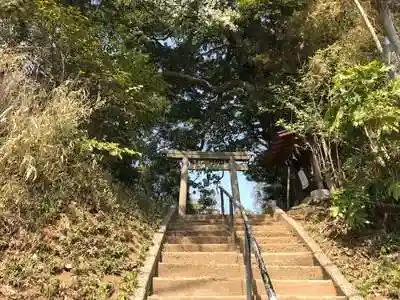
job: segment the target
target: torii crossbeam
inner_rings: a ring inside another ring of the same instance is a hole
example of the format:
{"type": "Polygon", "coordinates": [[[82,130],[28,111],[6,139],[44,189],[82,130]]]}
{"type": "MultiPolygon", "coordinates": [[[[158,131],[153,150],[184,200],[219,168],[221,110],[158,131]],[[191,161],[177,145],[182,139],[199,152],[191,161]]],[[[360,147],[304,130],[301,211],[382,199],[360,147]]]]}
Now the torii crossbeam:
{"type": "Polygon", "coordinates": [[[182,159],[181,174],[179,201],[179,215],[186,215],[188,184],[188,169],[197,170],[207,168],[215,170],[229,170],[230,174],[232,191],[232,195],[236,200],[240,201],[239,185],[238,184],[237,171],[243,171],[247,170],[247,164],[243,164],[243,162],[247,163],[250,157],[246,152],[211,152],[189,151],[180,151],[172,150],[167,152],[167,157],[173,159],[182,159]],[[195,161],[201,161],[201,163],[190,163],[190,160],[195,161]],[[223,163],[221,164],[213,163],[212,161],[218,161],[223,163]],[[241,164],[237,164],[236,162],[241,162],[241,164]]]}

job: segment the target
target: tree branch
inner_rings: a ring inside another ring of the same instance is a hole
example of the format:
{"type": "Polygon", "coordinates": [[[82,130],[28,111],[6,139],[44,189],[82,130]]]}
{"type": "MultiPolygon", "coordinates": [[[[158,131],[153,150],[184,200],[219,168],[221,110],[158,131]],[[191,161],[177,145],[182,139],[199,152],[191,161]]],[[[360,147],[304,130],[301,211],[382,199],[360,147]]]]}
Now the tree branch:
{"type": "Polygon", "coordinates": [[[196,85],[198,85],[202,87],[207,90],[213,90],[214,88],[214,86],[206,80],[199,78],[195,77],[185,74],[172,71],[163,71],[163,73],[162,74],[167,77],[172,77],[184,80],[185,81],[190,82],[196,85]]]}
{"type": "Polygon", "coordinates": [[[212,85],[209,81],[189,75],[172,71],[163,71],[163,75],[167,77],[174,77],[194,84],[200,86],[206,90],[212,92],[218,93],[219,94],[231,89],[238,87],[242,87],[250,94],[255,93],[255,87],[250,83],[245,81],[239,80],[232,80],[224,83],[219,86],[212,85]]]}
{"type": "Polygon", "coordinates": [[[383,48],[377,35],[371,23],[368,18],[368,16],[358,0],[353,0],[357,7],[364,21],[372,36],[372,37],[376,44],[378,50],[382,55],[383,51],[383,48]]]}
{"type": "Polygon", "coordinates": [[[231,80],[221,85],[214,90],[218,93],[222,93],[226,91],[227,90],[232,89],[236,87],[241,87],[245,89],[250,94],[254,93],[255,89],[253,85],[248,82],[240,80],[231,80]]]}

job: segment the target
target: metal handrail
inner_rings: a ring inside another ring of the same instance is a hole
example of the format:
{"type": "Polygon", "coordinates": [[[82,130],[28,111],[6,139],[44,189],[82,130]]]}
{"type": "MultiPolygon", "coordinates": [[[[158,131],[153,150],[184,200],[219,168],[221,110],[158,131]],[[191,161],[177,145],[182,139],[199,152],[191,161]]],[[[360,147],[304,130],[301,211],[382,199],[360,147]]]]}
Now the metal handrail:
{"type": "MultiPolygon", "coordinates": [[[[267,270],[259,245],[253,234],[251,225],[247,216],[245,209],[242,204],[231,195],[223,187],[217,186],[220,190],[221,194],[221,208],[224,205],[223,200],[223,194],[227,195],[229,199],[230,203],[230,207],[234,206],[239,210],[244,221],[245,229],[245,248],[246,270],[247,289],[248,295],[247,299],[252,299],[252,282],[251,257],[251,249],[253,248],[257,262],[267,295],[269,300],[278,300],[277,296],[274,290],[272,282],[267,270]],[[251,243],[252,247],[249,247],[251,243]]],[[[232,227],[234,223],[233,209],[230,209],[231,225],[232,227]]]]}

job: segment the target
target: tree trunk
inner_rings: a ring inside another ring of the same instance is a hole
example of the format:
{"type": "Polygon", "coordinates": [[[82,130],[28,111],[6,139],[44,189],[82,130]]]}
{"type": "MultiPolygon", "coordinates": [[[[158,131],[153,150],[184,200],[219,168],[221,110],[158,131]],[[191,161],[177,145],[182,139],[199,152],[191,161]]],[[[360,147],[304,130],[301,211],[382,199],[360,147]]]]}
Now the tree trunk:
{"type": "Polygon", "coordinates": [[[372,132],[368,128],[364,127],[364,131],[369,141],[370,148],[372,152],[375,156],[377,161],[381,167],[385,168],[386,166],[384,159],[380,156],[379,151],[379,147],[375,141],[372,132]]]}
{"type": "Polygon", "coordinates": [[[325,179],[328,185],[330,190],[332,190],[332,188],[336,188],[337,185],[339,180],[338,177],[339,177],[336,170],[334,162],[332,158],[331,152],[332,152],[330,140],[326,141],[324,137],[322,137],[321,140],[324,152],[325,152],[325,156],[329,161],[330,168],[327,173],[325,177],[325,179]]]}
{"type": "Polygon", "coordinates": [[[291,181],[290,179],[291,175],[291,172],[290,165],[288,165],[287,170],[287,188],[286,203],[286,207],[288,211],[290,208],[290,189],[291,183],[290,185],[291,181]]]}
{"type": "Polygon", "coordinates": [[[372,36],[372,37],[376,44],[378,50],[382,55],[383,51],[383,48],[377,35],[374,28],[368,18],[368,16],[358,0],[353,0],[357,7],[364,21],[372,36]]]}
{"type": "Polygon", "coordinates": [[[346,180],[345,173],[343,172],[341,162],[339,153],[339,149],[338,142],[335,142],[335,146],[336,160],[338,168],[338,177],[339,175],[338,182],[338,186],[341,187],[343,183],[342,179],[345,180],[346,180]]]}
{"type": "Polygon", "coordinates": [[[395,27],[393,21],[389,6],[387,0],[383,0],[379,2],[378,1],[379,18],[384,30],[385,34],[385,36],[387,36],[391,43],[393,49],[400,58],[400,39],[395,27]]]}
{"type": "Polygon", "coordinates": [[[312,148],[311,153],[311,165],[315,181],[316,181],[317,187],[319,189],[323,189],[324,187],[323,183],[323,179],[320,168],[319,163],[316,157],[314,150],[312,148]]]}

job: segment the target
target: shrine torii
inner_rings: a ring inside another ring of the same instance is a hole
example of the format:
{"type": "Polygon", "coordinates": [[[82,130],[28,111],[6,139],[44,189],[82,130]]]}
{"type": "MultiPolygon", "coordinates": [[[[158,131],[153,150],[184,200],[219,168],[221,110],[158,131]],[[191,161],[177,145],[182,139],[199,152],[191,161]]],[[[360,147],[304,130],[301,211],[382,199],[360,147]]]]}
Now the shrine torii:
{"type": "Polygon", "coordinates": [[[240,201],[239,184],[238,185],[237,171],[243,171],[247,170],[247,163],[251,157],[245,152],[211,152],[189,151],[168,151],[167,157],[173,159],[182,159],[181,170],[181,174],[179,198],[179,215],[186,215],[188,184],[188,173],[189,169],[194,170],[200,170],[206,168],[217,170],[230,171],[232,194],[233,198],[240,201]],[[215,162],[221,162],[219,164],[215,162]],[[239,164],[236,162],[242,162],[239,164]]]}

